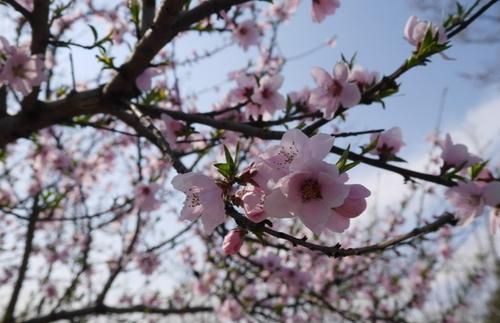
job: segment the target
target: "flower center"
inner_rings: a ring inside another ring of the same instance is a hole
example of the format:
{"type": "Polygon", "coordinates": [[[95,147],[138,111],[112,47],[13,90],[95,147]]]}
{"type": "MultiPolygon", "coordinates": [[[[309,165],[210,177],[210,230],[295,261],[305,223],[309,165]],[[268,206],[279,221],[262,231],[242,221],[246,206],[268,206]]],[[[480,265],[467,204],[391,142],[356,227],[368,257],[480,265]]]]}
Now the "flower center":
{"type": "Polygon", "coordinates": [[[475,207],[479,206],[481,201],[481,196],[477,195],[470,195],[467,202],[468,202],[469,205],[475,207]]]}
{"type": "Polygon", "coordinates": [[[263,88],[261,94],[264,99],[269,99],[271,96],[271,92],[268,88],[264,88],[264,90],[263,88]]]}
{"type": "Polygon", "coordinates": [[[248,32],[247,28],[243,27],[242,26],[239,30],[240,35],[245,36],[248,32]]]}
{"type": "Polygon", "coordinates": [[[336,97],[340,95],[343,89],[343,86],[336,80],[334,80],[332,84],[329,88],[329,93],[330,91],[331,95],[336,97]]]}
{"type": "Polygon", "coordinates": [[[307,201],[315,199],[320,199],[322,198],[321,191],[321,187],[317,180],[313,179],[306,179],[302,184],[300,188],[301,194],[302,192],[302,197],[303,201],[307,201]]]}
{"type": "Polygon", "coordinates": [[[200,205],[201,204],[200,201],[199,194],[195,192],[192,191],[195,191],[191,188],[189,188],[188,191],[189,192],[188,194],[186,203],[192,208],[193,208],[200,205]]]}
{"type": "Polygon", "coordinates": [[[141,189],[141,193],[146,196],[151,194],[151,189],[149,187],[145,186],[141,189]]]}
{"type": "Polygon", "coordinates": [[[243,91],[245,97],[249,97],[253,95],[254,91],[253,87],[245,87],[243,91]]]}
{"type": "Polygon", "coordinates": [[[23,78],[25,74],[25,72],[24,68],[22,64],[20,64],[12,67],[12,71],[14,75],[15,76],[19,78],[23,78]]]}
{"type": "Polygon", "coordinates": [[[293,161],[297,156],[299,152],[295,145],[295,142],[291,142],[293,143],[289,146],[281,146],[280,148],[279,155],[280,155],[284,158],[284,162],[285,164],[289,164],[293,162],[293,161]]]}

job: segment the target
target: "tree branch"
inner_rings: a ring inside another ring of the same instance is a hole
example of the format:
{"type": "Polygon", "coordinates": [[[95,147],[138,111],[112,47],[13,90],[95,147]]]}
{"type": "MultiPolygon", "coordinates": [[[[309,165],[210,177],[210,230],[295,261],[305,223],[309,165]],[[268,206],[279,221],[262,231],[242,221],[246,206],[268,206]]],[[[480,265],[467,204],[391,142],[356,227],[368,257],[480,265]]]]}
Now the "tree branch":
{"type": "Polygon", "coordinates": [[[265,222],[255,223],[231,208],[227,208],[228,213],[236,222],[240,226],[254,232],[263,232],[276,238],[286,240],[290,242],[295,246],[301,246],[314,251],[318,251],[328,256],[336,258],[340,258],[348,256],[358,256],[383,251],[389,248],[395,247],[406,241],[420,236],[424,234],[431,233],[448,224],[452,225],[456,225],[457,221],[454,214],[446,213],[436,218],[436,220],[421,227],[418,227],[406,233],[385,241],[367,246],[355,248],[342,248],[340,244],[332,246],[325,246],[308,242],[306,238],[297,238],[286,233],[274,230],[265,225],[265,222]]]}
{"type": "Polygon", "coordinates": [[[156,0],[142,0],[142,5],[141,26],[141,35],[144,35],[146,32],[152,25],[154,21],[156,6],[156,0]]]}
{"type": "Polygon", "coordinates": [[[192,24],[220,11],[228,9],[235,5],[250,1],[248,0],[212,0],[204,2],[192,9],[181,13],[181,10],[185,2],[182,0],[170,0],[164,2],[153,25],[146,33],[138,44],[130,59],[119,68],[119,72],[116,76],[105,88],[104,93],[111,96],[119,95],[120,97],[129,98],[135,95],[137,91],[135,88],[135,80],[149,65],[151,61],[161,49],[173,39],[181,32],[189,28],[192,24]]]}

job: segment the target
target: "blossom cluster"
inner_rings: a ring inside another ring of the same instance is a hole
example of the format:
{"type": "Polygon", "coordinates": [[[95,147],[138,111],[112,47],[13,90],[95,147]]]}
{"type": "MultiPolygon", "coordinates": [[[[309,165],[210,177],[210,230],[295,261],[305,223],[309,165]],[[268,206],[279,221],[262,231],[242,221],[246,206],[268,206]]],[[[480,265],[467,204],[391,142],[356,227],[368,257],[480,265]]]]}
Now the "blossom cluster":
{"type": "MultiPolygon", "coordinates": [[[[333,146],[333,138],[325,134],[318,134],[309,138],[301,130],[293,129],[285,133],[280,144],[270,147],[243,171],[240,177],[247,185],[234,192],[247,217],[254,222],[259,222],[269,218],[299,218],[306,227],[316,234],[320,234],[325,230],[336,232],[342,232],[349,227],[350,220],[360,215],[366,208],[366,198],[370,195],[370,191],[360,184],[347,184],[348,174],[339,172],[337,166],[324,161],[333,146]]],[[[217,226],[225,222],[224,201],[224,191],[210,178],[204,175],[195,173],[179,174],[173,180],[174,187],[188,195],[181,213],[181,219],[194,220],[201,217],[206,232],[210,233],[217,226]]],[[[235,246],[241,246],[241,231],[233,231],[228,236],[224,248],[227,253],[234,253],[235,246]]]]}
{"type": "Polygon", "coordinates": [[[456,211],[456,216],[462,224],[469,223],[475,218],[483,214],[486,205],[492,208],[490,219],[491,227],[491,231],[495,232],[500,223],[500,181],[492,176],[492,173],[485,168],[486,164],[482,162],[481,158],[469,152],[467,146],[453,142],[450,135],[447,134],[445,140],[439,143],[442,149],[441,157],[443,162],[441,169],[441,174],[459,174],[461,181],[455,186],[447,190],[445,194],[447,198],[456,211]]]}
{"type": "MultiPolygon", "coordinates": [[[[354,65],[351,69],[346,62],[339,62],[334,66],[332,75],[322,68],[313,68],[311,73],[317,87],[311,90],[305,89],[299,92],[291,92],[288,96],[292,104],[300,105],[307,112],[321,112],[325,118],[332,119],[340,108],[347,109],[360,103],[362,91],[375,83],[379,78],[378,73],[366,70],[361,65],[354,65]]],[[[248,119],[268,121],[278,112],[284,112],[287,100],[279,91],[283,83],[283,77],[278,74],[270,76],[266,75],[260,78],[256,75],[239,73],[235,78],[237,87],[231,91],[223,103],[229,107],[244,105],[244,119],[248,119]]]]}

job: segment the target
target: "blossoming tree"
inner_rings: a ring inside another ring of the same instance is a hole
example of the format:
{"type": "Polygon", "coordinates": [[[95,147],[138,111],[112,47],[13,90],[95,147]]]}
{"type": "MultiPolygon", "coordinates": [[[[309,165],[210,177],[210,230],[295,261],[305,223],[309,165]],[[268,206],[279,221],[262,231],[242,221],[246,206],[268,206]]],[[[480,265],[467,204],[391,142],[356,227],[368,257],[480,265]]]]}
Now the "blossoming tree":
{"type": "MultiPolygon", "coordinates": [[[[487,161],[493,156],[476,156],[449,135],[435,139],[428,172],[419,172],[400,166],[404,132],[400,127],[344,132],[333,132],[329,126],[348,117],[348,112],[360,105],[380,104],[399,91],[399,77],[429,63],[436,54],[447,60],[446,50],[453,45],[453,38],[498,4],[498,0],[476,1],[469,6],[461,5],[441,22],[431,22],[411,16],[401,30],[408,43],[408,58],[394,71],[373,72],[343,56],[331,61],[332,70],[310,67],[316,88],[282,92],[286,60],[278,49],[277,33],[299,7],[299,0],[275,1],[271,3],[243,0],[167,1],[144,0],[116,1],[2,0],[0,13],[13,29],[0,34],[0,304],[2,322],[107,321],[167,321],[292,322],[404,322],[415,321],[458,322],[475,294],[492,269],[481,265],[459,279],[443,305],[433,307],[433,286],[439,279],[439,272],[453,254],[452,237],[478,218],[489,216],[491,232],[500,226],[500,174],[487,161]],[[237,67],[229,76],[231,87],[212,108],[196,106],[196,98],[185,94],[177,70],[217,55],[231,45],[245,52],[256,49],[259,61],[237,67]],[[353,181],[349,175],[357,167],[372,167],[401,175],[410,193],[401,193],[400,203],[376,220],[367,214],[368,198],[372,193],[363,182],[353,181]],[[178,57],[175,44],[193,33],[222,36],[215,48],[191,57],[178,57]],[[430,214],[424,207],[412,218],[408,205],[426,198],[450,202],[443,214],[430,214]],[[84,72],[91,76],[79,79],[72,53],[78,50],[99,63],[102,69],[84,72]],[[336,138],[364,138],[360,149],[335,145],[336,138]],[[354,218],[367,219],[351,225],[354,218]]],[[[314,0],[301,3],[311,8],[311,23],[321,23],[342,12],[340,0],[314,0]]]]}

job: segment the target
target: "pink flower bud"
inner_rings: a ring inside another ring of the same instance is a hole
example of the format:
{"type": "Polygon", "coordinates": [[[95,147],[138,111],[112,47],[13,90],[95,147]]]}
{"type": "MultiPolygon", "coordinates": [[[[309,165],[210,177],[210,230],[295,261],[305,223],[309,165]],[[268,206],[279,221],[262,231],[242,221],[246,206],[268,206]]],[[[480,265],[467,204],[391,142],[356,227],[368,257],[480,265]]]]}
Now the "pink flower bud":
{"type": "Polygon", "coordinates": [[[234,229],[227,234],[224,239],[222,248],[223,248],[224,253],[227,255],[233,255],[237,253],[240,249],[243,243],[243,239],[245,235],[244,231],[240,229],[234,229]]]}
{"type": "Polygon", "coordinates": [[[431,29],[433,36],[438,36],[438,43],[443,44],[447,42],[447,37],[444,28],[440,25],[434,25],[427,21],[423,21],[412,15],[408,20],[405,27],[404,31],[404,35],[408,42],[413,45],[418,47],[424,39],[427,32],[431,29]]]}

